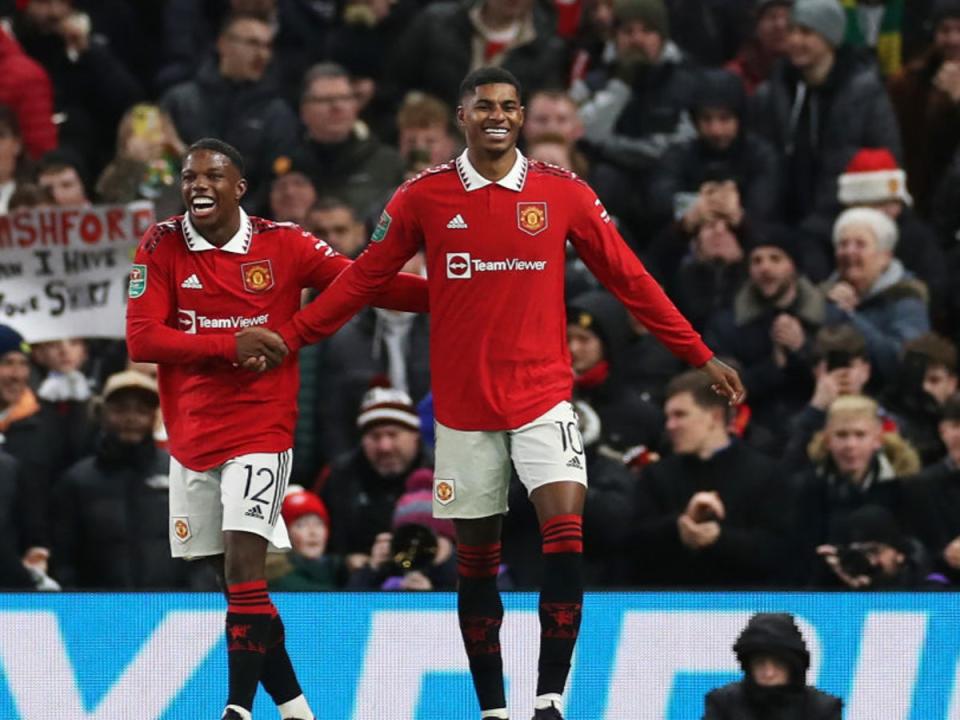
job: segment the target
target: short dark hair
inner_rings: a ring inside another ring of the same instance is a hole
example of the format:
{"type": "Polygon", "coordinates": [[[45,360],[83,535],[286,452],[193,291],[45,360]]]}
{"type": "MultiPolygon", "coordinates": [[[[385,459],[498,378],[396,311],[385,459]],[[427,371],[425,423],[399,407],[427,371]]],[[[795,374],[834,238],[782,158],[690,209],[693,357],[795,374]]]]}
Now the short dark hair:
{"type": "Polygon", "coordinates": [[[949,397],[941,408],[941,420],[950,421],[960,421],[960,392],[958,392],[953,394],[949,397]]]}
{"type": "Polygon", "coordinates": [[[458,97],[462,98],[468,95],[474,94],[479,86],[491,84],[510,84],[516,89],[518,97],[522,95],[521,85],[515,76],[505,69],[498,67],[481,67],[469,73],[462,81],[458,97]]]}
{"type": "Polygon", "coordinates": [[[924,357],[928,366],[943,366],[949,373],[957,375],[958,355],[956,346],[949,340],[935,333],[931,332],[922,335],[908,342],[904,346],[905,353],[911,352],[924,357]]]}
{"type": "Polygon", "coordinates": [[[226,35],[233,27],[236,24],[243,21],[251,21],[261,23],[268,26],[272,24],[270,18],[266,15],[248,11],[231,13],[225,17],[219,28],[218,37],[226,35]]]}
{"type": "Polygon", "coordinates": [[[856,358],[866,360],[868,356],[866,339],[860,330],[850,323],[842,323],[837,325],[823,327],[816,334],[813,345],[813,354],[816,361],[825,359],[830,352],[839,352],[846,353],[851,359],[856,358]]]}
{"type": "Polygon", "coordinates": [[[690,393],[695,403],[700,407],[706,409],[716,408],[727,412],[729,408],[728,400],[716,393],[712,388],[713,380],[705,373],[698,370],[689,370],[676,376],[668,383],[665,393],[665,400],[684,393],[690,393]]]}
{"type": "Polygon", "coordinates": [[[318,211],[326,211],[340,209],[342,208],[350,211],[351,216],[355,221],[359,219],[355,210],[349,203],[339,197],[326,195],[318,198],[311,207],[309,212],[318,211]]]}
{"type": "Polygon", "coordinates": [[[237,169],[242,177],[245,172],[244,160],[241,154],[236,148],[222,140],[215,138],[207,137],[198,140],[189,146],[186,154],[189,155],[196,151],[204,150],[218,153],[228,158],[237,169]]]}
{"type": "Polygon", "coordinates": [[[322,62],[314,65],[309,68],[304,75],[301,84],[301,94],[300,98],[302,102],[313,83],[320,79],[344,79],[349,83],[351,79],[350,73],[344,66],[334,62],[322,62]]]}

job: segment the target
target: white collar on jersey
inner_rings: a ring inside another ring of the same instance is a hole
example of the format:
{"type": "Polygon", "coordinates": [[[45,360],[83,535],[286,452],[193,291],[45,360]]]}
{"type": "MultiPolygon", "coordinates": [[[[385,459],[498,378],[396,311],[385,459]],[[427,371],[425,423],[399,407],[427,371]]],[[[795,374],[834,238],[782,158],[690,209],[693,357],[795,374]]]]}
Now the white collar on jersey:
{"type": "Polygon", "coordinates": [[[249,251],[253,232],[252,223],[243,208],[239,208],[241,219],[240,226],[236,234],[224,245],[218,248],[207,241],[192,224],[189,213],[184,214],[182,224],[183,233],[189,251],[198,252],[219,249],[226,252],[244,255],[249,251]]]}
{"type": "MultiPolygon", "coordinates": [[[[468,157],[468,151],[464,150],[462,154],[457,157],[455,162],[458,173],[465,190],[469,192],[482,188],[495,182],[482,176],[472,165],[468,157]]],[[[516,160],[510,171],[500,180],[495,181],[497,185],[519,193],[524,187],[528,166],[528,161],[520,151],[516,150],[516,160]]]]}

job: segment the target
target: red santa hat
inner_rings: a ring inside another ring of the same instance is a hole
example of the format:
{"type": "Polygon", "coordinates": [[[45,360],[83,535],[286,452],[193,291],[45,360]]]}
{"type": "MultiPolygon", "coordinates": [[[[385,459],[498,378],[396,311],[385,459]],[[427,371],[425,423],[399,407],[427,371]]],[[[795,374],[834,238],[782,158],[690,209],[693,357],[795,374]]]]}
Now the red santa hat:
{"type": "Polygon", "coordinates": [[[899,167],[891,152],[885,148],[865,148],[858,151],[851,160],[844,173],[840,175],[838,186],[838,199],[844,206],[852,206],[899,200],[910,206],[913,202],[907,189],[905,172],[899,167]]]}

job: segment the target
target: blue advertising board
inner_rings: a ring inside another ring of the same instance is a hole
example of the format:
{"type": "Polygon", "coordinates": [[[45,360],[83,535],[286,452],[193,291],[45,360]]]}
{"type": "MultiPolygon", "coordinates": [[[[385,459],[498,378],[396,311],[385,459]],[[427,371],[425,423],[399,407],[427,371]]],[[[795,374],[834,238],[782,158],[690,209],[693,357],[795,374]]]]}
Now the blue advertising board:
{"type": "MultiPolygon", "coordinates": [[[[848,720],[960,720],[960,609],[953,593],[595,593],[587,595],[583,625],[566,701],[568,720],[693,720],[701,716],[705,691],[740,677],[731,645],[751,614],[759,610],[794,613],[813,657],[808,681],[843,698],[848,720]]],[[[222,597],[208,594],[0,594],[0,718],[7,720],[191,720],[219,718],[224,698],[226,669],[222,597]]],[[[442,593],[279,594],[274,598],[286,625],[288,647],[310,702],[323,720],[473,720],[479,716],[457,627],[454,595],[442,593]]],[[[504,661],[512,717],[529,719],[535,690],[538,632],[535,594],[505,594],[504,661]]],[[[256,719],[278,717],[268,696],[260,691],[254,710],[256,719]]]]}

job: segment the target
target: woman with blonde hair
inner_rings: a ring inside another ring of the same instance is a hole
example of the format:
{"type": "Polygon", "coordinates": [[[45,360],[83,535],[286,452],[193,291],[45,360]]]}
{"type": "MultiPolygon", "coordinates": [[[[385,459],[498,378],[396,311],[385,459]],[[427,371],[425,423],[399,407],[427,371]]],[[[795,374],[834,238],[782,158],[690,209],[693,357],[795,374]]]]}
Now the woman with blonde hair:
{"type": "Polygon", "coordinates": [[[158,218],[167,217],[182,211],[179,187],[180,164],[187,148],[178,135],[169,115],[155,104],[138,103],[127,110],[118,126],[117,139],[117,153],[111,163],[105,168],[96,185],[96,191],[100,202],[125,203],[140,199],[153,200],[158,218]]]}

